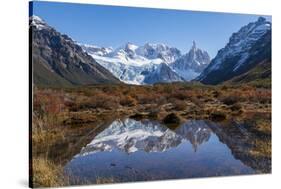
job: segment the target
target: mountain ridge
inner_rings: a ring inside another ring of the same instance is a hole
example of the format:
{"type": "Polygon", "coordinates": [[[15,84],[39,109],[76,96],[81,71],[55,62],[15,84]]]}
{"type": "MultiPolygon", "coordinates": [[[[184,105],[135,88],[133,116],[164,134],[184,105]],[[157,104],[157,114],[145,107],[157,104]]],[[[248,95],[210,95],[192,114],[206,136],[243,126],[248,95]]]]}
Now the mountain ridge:
{"type": "Polygon", "coordinates": [[[34,82],[36,85],[55,86],[62,86],[85,85],[109,83],[113,84],[123,82],[129,84],[143,85],[159,83],[184,82],[194,80],[202,82],[204,84],[219,84],[235,78],[233,81],[237,81],[239,76],[245,74],[256,67],[262,62],[271,62],[271,22],[260,16],[257,21],[248,24],[242,27],[231,35],[228,42],[224,48],[220,49],[215,57],[211,60],[208,52],[197,47],[195,40],[187,53],[182,54],[180,50],[174,47],[170,47],[162,43],[149,43],[139,46],[129,42],[115,49],[108,47],[100,47],[93,45],[82,44],[73,40],[68,36],[57,31],[38,16],[34,15],[30,17],[30,30],[32,42],[32,58],[34,70],[34,82]]]}
{"type": "Polygon", "coordinates": [[[252,22],[244,26],[237,32],[233,33],[228,42],[226,46],[218,51],[218,53],[208,66],[196,79],[197,80],[205,84],[218,84],[231,79],[248,71],[263,61],[269,59],[271,60],[271,23],[261,16],[256,22],[252,22]]]}
{"type": "Polygon", "coordinates": [[[70,37],[57,31],[52,27],[47,24],[44,20],[37,16],[31,16],[29,19],[30,26],[29,26],[31,42],[32,55],[31,59],[33,66],[33,79],[35,85],[48,86],[65,86],[86,85],[108,83],[119,83],[121,82],[106,69],[98,64],[93,58],[83,51],[81,47],[74,42],[70,37]]]}
{"type": "Polygon", "coordinates": [[[197,48],[195,43],[193,40],[193,45],[189,51],[185,54],[182,54],[180,50],[174,47],[170,47],[161,43],[160,44],[146,43],[142,46],[135,45],[129,42],[105,54],[101,53],[102,49],[108,49],[104,47],[100,47],[96,52],[91,51],[91,49],[87,47],[92,45],[85,45],[81,44],[82,49],[89,54],[114,75],[122,81],[129,84],[147,84],[176,82],[190,80],[199,75],[201,71],[205,68],[210,61],[210,58],[207,52],[197,48]],[[162,69],[166,69],[159,72],[166,73],[166,75],[162,76],[156,74],[155,70],[160,70],[162,69]]]}

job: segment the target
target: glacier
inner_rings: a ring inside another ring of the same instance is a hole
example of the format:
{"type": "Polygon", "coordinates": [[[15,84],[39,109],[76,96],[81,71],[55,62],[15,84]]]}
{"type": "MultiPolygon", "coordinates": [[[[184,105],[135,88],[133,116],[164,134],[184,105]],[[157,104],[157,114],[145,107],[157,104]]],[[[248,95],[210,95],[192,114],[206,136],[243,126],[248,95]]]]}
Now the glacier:
{"type": "Polygon", "coordinates": [[[139,46],[129,42],[115,49],[100,47],[93,45],[79,44],[83,50],[93,57],[97,62],[111,72],[115,76],[125,83],[137,85],[144,85],[158,83],[166,83],[182,81],[189,81],[197,77],[210,62],[210,58],[207,52],[196,47],[196,43],[194,42],[189,52],[183,55],[180,50],[174,47],[170,47],[161,43],[159,44],[147,43],[142,46],[139,46]]]}

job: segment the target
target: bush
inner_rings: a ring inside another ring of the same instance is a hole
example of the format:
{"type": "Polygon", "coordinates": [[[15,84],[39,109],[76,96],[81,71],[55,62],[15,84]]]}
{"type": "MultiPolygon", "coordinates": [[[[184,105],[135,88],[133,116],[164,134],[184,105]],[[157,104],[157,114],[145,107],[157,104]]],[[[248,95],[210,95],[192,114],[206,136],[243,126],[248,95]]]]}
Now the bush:
{"type": "Polygon", "coordinates": [[[189,98],[189,94],[188,96],[187,93],[184,91],[176,91],[174,92],[173,92],[171,96],[174,98],[181,100],[184,100],[189,98]]]}
{"type": "Polygon", "coordinates": [[[235,104],[230,107],[232,111],[238,111],[242,109],[242,106],[239,104],[237,103],[235,104]]]}
{"type": "Polygon", "coordinates": [[[150,104],[157,103],[163,100],[163,97],[159,94],[151,93],[147,93],[149,94],[138,94],[137,93],[136,98],[139,104],[150,104]]]}
{"type": "Polygon", "coordinates": [[[258,90],[256,96],[256,101],[257,101],[263,104],[270,103],[271,103],[271,91],[265,90],[258,90]]]}
{"type": "Polygon", "coordinates": [[[177,100],[173,100],[175,101],[171,103],[174,105],[175,110],[181,111],[186,109],[186,105],[184,101],[177,100]]]}
{"type": "Polygon", "coordinates": [[[236,96],[228,96],[221,99],[221,100],[224,104],[228,105],[232,105],[238,102],[239,100],[240,99],[236,96]]]}
{"type": "Polygon", "coordinates": [[[224,84],[221,88],[221,90],[225,90],[224,91],[228,89],[229,88],[225,85],[224,84]]]}
{"type": "Polygon", "coordinates": [[[105,109],[113,109],[118,107],[119,105],[119,97],[117,97],[111,96],[101,92],[97,92],[94,96],[88,97],[83,97],[79,96],[77,100],[76,98],[76,106],[72,107],[71,109],[72,111],[76,111],[83,110],[100,108],[105,109]]]}
{"type": "Polygon", "coordinates": [[[213,97],[215,98],[217,98],[222,94],[218,91],[213,91],[213,97]]]}
{"type": "Polygon", "coordinates": [[[124,106],[128,106],[131,107],[136,105],[137,103],[137,102],[134,98],[129,95],[127,96],[125,96],[121,97],[120,101],[120,105],[124,106]]]}
{"type": "Polygon", "coordinates": [[[92,102],[95,108],[114,109],[117,107],[118,107],[119,101],[118,97],[115,97],[104,94],[99,94],[101,95],[96,95],[96,96],[92,98],[92,102]]]}
{"type": "Polygon", "coordinates": [[[64,102],[64,94],[59,92],[55,92],[47,90],[43,90],[45,91],[35,93],[34,97],[33,104],[34,111],[40,114],[41,115],[46,114],[55,115],[63,111],[65,107],[64,102]]]}

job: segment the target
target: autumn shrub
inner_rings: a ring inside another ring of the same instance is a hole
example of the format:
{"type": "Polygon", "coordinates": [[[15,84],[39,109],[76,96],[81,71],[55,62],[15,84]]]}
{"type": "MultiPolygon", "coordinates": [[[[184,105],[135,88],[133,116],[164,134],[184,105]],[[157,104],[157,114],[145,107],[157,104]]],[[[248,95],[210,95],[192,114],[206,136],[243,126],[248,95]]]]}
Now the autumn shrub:
{"type": "Polygon", "coordinates": [[[97,93],[89,99],[89,101],[85,104],[89,104],[86,106],[90,106],[90,108],[100,108],[109,109],[113,109],[117,107],[118,107],[119,103],[119,98],[117,95],[116,97],[108,95],[104,93],[97,93]]]}
{"type": "Polygon", "coordinates": [[[167,85],[163,85],[162,90],[162,92],[167,93],[172,93],[175,88],[172,84],[165,84],[167,85]]]}
{"type": "Polygon", "coordinates": [[[125,96],[122,96],[120,99],[120,105],[125,106],[130,106],[128,107],[135,106],[137,103],[136,99],[135,99],[129,95],[125,96]]]}
{"type": "Polygon", "coordinates": [[[109,94],[115,95],[114,94],[118,93],[118,87],[120,86],[116,85],[112,85],[110,86],[106,86],[102,87],[102,90],[100,90],[104,93],[109,94]]]}
{"type": "Polygon", "coordinates": [[[237,103],[234,104],[229,108],[233,111],[238,111],[242,109],[242,108],[241,104],[237,103]]]}
{"type": "Polygon", "coordinates": [[[59,122],[59,115],[64,111],[65,111],[66,106],[65,105],[65,97],[63,92],[50,90],[43,90],[39,92],[39,91],[34,94],[33,103],[33,111],[36,115],[42,119],[44,119],[46,123],[50,126],[56,126],[59,122]]]}
{"type": "Polygon", "coordinates": [[[256,92],[255,101],[262,103],[262,104],[271,103],[271,91],[269,90],[259,90],[256,92]]]}
{"type": "Polygon", "coordinates": [[[232,105],[238,102],[239,102],[239,97],[235,96],[225,96],[227,97],[223,97],[221,98],[221,102],[222,102],[227,105],[232,105]]]}
{"type": "Polygon", "coordinates": [[[224,85],[221,87],[221,91],[222,90],[224,91],[228,89],[228,86],[224,85]]]}
{"type": "Polygon", "coordinates": [[[265,89],[259,89],[251,87],[244,87],[241,89],[233,91],[231,95],[234,96],[235,96],[241,100],[239,101],[245,101],[256,102],[264,104],[267,103],[271,103],[271,90],[265,89]]]}
{"type": "Polygon", "coordinates": [[[191,102],[195,104],[195,105],[199,107],[203,107],[204,106],[204,102],[203,104],[202,101],[195,96],[191,97],[191,102]]]}
{"type": "Polygon", "coordinates": [[[79,93],[76,94],[79,94],[81,97],[81,95],[86,96],[88,97],[93,96],[98,92],[101,90],[97,88],[88,87],[90,88],[84,88],[79,90],[79,93]]]}
{"type": "Polygon", "coordinates": [[[190,94],[189,96],[186,91],[181,91],[180,90],[173,92],[171,95],[171,97],[181,100],[184,100],[190,98],[190,94]]]}
{"type": "Polygon", "coordinates": [[[158,94],[150,93],[145,94],[145,93],[143,94],[138,94],[137,93],[136,98],[139,104],[147,104],[158,103],[160,98],[162,97],[158,94]]]}
{"type": "Polygon", "coordinates": [[[214,98],[218,98],[221,94],[221,92],[220,92],[216,90],[212,92],[214,98]]]}
{"type": "Polygon", "coordinates": [[[176,100],[175,99],[173,103],[175,110],[181,111],[186,109],[186,105],[184,101],[176,100]]]}

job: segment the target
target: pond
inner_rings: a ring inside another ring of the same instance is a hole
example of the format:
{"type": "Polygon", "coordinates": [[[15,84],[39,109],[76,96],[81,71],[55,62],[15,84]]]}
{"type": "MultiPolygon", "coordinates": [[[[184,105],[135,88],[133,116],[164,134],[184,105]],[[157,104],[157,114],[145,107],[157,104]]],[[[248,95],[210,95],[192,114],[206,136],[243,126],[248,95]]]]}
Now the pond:
{"type": "Polygon", "coordinates": [[[98,179],[102,178],[107,179],[112,179],[116,182],[143,181],[150,180],[174,179],[217,176],[222,176],[263,173],[270,172],[271,159],[254,159],[248,154],[253,146],[251,142],[254,136],[249,132],[244,125],[233,122],[223,126],[209,121],[199,120],[190,120],[173,129],[152,120],[136,120],[127,118],[125,119],[117,119],[110,124],[102,131],[95,136],[90,143],[83,147],[65,166],[65,172],[70,176],[72,184],[96,183],[98,179]]]}

